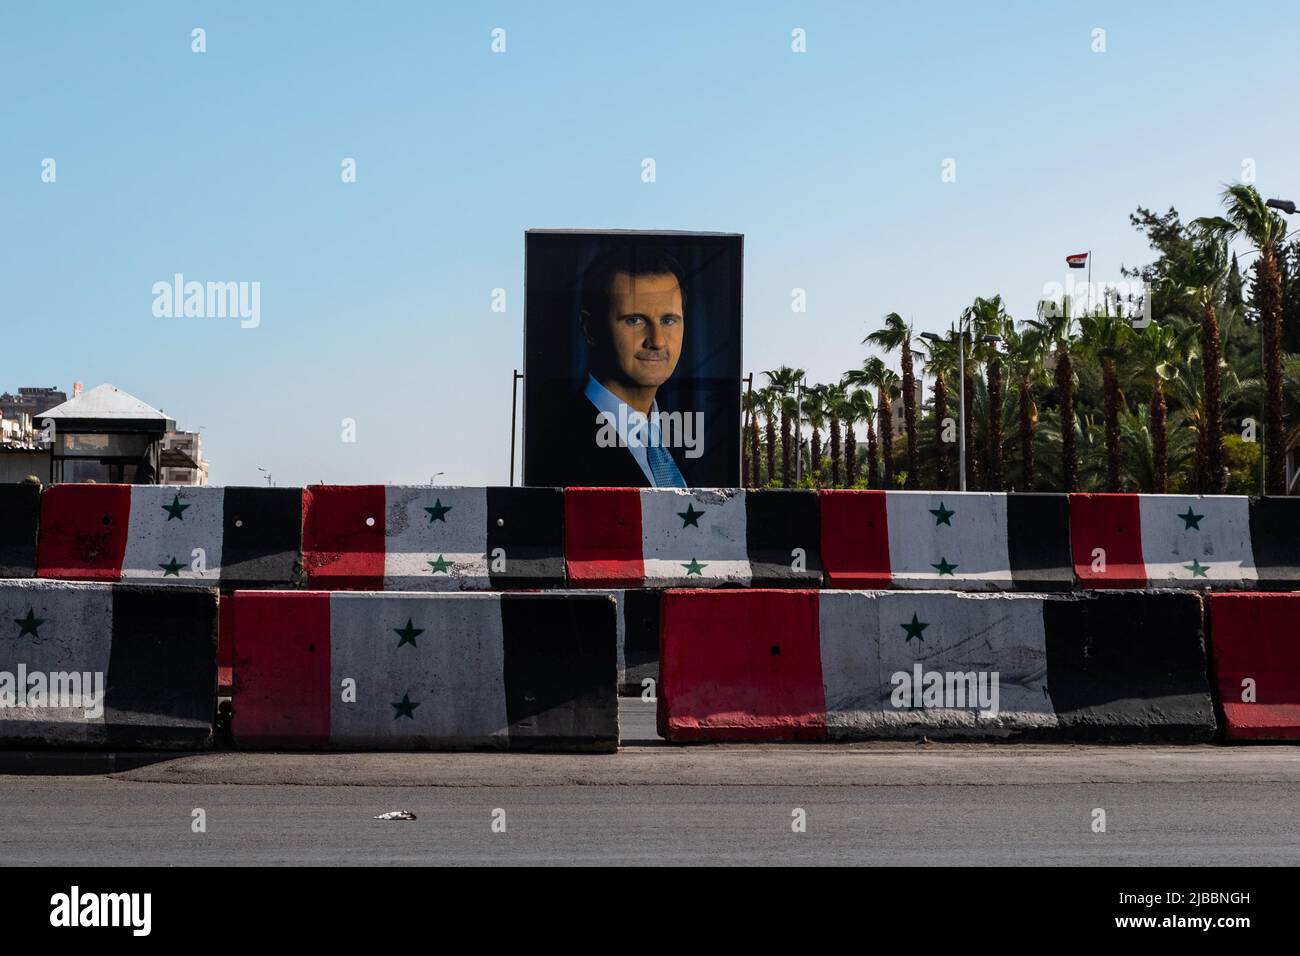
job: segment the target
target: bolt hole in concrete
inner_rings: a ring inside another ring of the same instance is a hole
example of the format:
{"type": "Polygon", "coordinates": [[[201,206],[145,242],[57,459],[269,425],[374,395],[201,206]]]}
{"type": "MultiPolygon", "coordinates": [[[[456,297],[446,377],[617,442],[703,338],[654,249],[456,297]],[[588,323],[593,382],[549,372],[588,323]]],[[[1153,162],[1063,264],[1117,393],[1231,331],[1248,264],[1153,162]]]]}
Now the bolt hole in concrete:
{"type": "Polygon", "coordinates": [[[237,517],[236,517],[234,521],[234,526],[237,528],[242,528],[242,519],[237,517]]]}
{"type": "Polygon", "coordinates": [[[375,525],[375,520],[373,516],[368,516],[365,520],[366,526],[371,527],[375,525]]]}
{"type": "Polygon", "coordinates": [[[779,656],[780,652],[780,648],[779,645],[773,645],[771,648],[771,656],[779,656]]]}
{"type": "Polygon", "coordinates": [[[105,526],[111,524],[111,517],[107,515],[103,515],[102,522],[105,526]]]}

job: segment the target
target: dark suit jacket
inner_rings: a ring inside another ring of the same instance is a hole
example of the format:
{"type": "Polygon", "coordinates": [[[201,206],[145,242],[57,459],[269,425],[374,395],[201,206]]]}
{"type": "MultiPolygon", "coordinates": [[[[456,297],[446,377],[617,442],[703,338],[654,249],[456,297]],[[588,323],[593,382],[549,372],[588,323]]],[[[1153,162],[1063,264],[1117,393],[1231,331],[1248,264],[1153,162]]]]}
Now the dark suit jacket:
{"type": "MultiPolygon", "coordinates": [[[[597,420],[598,410],[580,391],[569,398],[544,430],[542,461],[529,463],[527,471],[529,484],[544,486],[649,487],[650,483],[629,449],[623,446],[601,447],[597,445],[596,436],[600,426],[597,420]]],[[[669,452],[688,483],[691,475],[683,465],[682,449],[670,448],[669,452]]]]}

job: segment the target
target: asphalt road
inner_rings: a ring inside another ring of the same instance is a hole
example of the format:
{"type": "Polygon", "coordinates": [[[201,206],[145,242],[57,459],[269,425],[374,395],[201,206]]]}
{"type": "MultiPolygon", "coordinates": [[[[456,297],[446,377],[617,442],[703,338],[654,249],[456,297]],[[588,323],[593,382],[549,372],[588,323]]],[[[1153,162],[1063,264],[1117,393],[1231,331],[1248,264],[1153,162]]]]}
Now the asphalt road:
{"type": "MultiPolygon", "coordinates": [[[[393,863],[398,864],[713,863],[1294,865],[1300,862],[1300,747],[1119,747],[983,744],[914,744],[676,747],[647,742],[604,756],[497,754],[205,754],[164,761],[109,775],[0,775],[0,862],[11,864],[393,863]],[[399,808],[415,812],[415,822],[381,822],[374,815],[399,808]],[[1106,833],[1093,833],[1094,808],[1106,810],[1106,833]],[[205,811],[206,833],[192,832],[195,808],[205,811]],[[806,812],[806,832],[792,831],[795,808],[806,812]],[[494,810],[504,811],[505,832],[492,832],[494,810]]],[[[650,706],[625,701],[625,735],[629,741],[654,739],[650,706]]]]}

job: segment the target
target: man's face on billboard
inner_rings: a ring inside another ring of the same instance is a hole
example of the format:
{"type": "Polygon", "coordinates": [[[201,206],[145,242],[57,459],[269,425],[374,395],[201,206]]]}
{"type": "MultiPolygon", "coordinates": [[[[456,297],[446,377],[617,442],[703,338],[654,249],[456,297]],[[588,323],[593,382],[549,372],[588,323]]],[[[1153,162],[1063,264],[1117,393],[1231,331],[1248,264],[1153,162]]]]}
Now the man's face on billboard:
{"type": "Polygon", "coordinates": [[[631,275],[619,272],[612,277],[609,293],[610,310],[607,319],[613,353],[611,357],[618,376],[637,387],[659,387],[672,375],[680,357],[684,321],[682,291],[673,273],[631,275]]]}

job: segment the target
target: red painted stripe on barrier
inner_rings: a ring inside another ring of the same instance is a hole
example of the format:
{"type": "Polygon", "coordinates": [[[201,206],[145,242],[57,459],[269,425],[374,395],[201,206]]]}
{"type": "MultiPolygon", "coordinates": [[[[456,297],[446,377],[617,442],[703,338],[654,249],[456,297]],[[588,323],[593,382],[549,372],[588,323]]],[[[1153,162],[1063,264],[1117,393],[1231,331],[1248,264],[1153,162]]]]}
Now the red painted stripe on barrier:
{"type": "Polygon", "coordinates": [[[120,578],[126,548],[130,510],[130,485],[56,484],[42,494],[38,542],[37,577],[115,581],[120,578]]]}
{"type": "Polygon", "coordinates": [[[891,580],[886,494],[882,491],[838,490],[824,490],[819,493],[821,529],[821,550],[826,586],[832,588],[888,588],[891,580]]]}
{"type": "Polygon", "coordinates": [[[1139,496],[1132,494],[1075,494],[1069,496],[1071,551],[1075,574],[1082,589],[1143,588],[1148,585],[1148,575],[1143,560],[1139,496]],[[1094,570],[1094,565],[1101,569],[1104,559],[1104,570],[1094,570]]]}
{"type": "Polygon", "coordinates": [[[569,583],[575,587],[633,588],[642,586],[645,574],[644,566],[640,490],[635,488],[565,488],[565,556],[569,583]]]}
{"type": "Polygon", "coordinates": [[[327,590],[383,590],[385,565],[385,489],[383,485],[330,486],[320,485],[303,490],[303,528],[302,533],[303,563],[310,587],[327,590]]]}
{"type": "Polygon", "coordinates": [[[330,598],[327,592],[239,591],[231,597],[234,641],[234,690],[232,704],[232,731],[236,743],[245,742],[276,746],[309,746],[327,743],[330,733],[331,676],[330,657],[330,598]]]}
{"type": "Polygon", "coordinates": [[[1251,740],[1269,739],[1300,740],[1300,608],[1300,594],[1237,594],[1208,595],[1211,660],[1218,693],[1226,721],[1226,739],[1251,740]],[[1243,702],[1244,680],[1253,680],[1255,702],[1243,702]]]}
{"type": "Polygon", "coordinates": [[[755,590],[741,591],[669,590],[663,595],[661,635],[661,681],[658,716],[660,731],[669,741],[714,740],[813,740],[826,738],[826,710],[819,639],[817,590],[755,590]]]}

